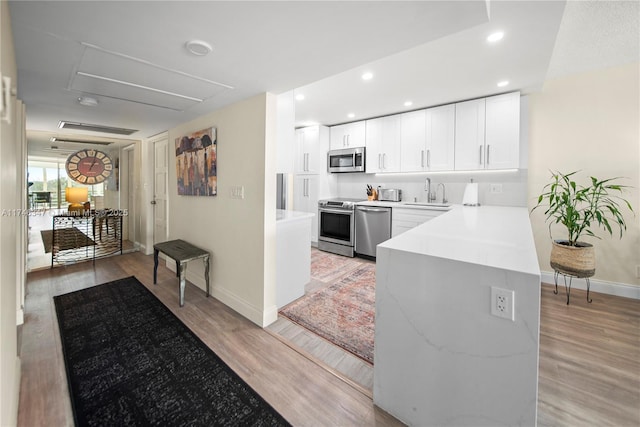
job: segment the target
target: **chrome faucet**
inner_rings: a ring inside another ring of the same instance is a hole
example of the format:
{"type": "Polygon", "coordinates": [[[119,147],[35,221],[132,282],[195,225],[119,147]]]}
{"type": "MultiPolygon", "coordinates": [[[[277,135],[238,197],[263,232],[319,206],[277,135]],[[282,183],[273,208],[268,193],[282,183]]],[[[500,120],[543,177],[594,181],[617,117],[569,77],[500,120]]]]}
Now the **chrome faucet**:
{"type": "Polygon", "coordinates": [[[425,190],[427,193],[427,202],[430,203],[434,201],[435,201],[436,196],[431,191],[431,180],[428,176],[425,181],[425,190]]]}
{"type": "Polygon", "coordinates": [[[447,200],[445,194],[445,187],[444,183],[439,183],[436,190],[436,196],[435,194],[434,200],[437,199],[437,194],[438,190],[442,185],[442,204],[446,204],[447,202],[447,200]]]}

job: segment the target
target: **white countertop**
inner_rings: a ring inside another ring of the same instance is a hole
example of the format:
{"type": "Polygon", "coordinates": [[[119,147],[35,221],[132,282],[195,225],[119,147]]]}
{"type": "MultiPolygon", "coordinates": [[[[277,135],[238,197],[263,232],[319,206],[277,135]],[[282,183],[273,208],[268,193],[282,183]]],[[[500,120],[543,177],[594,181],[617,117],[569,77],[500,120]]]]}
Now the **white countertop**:
{"type": "MultiPolygon", "coordinates": [[[[450,211],[379,245],[380,247],[492,267],[539,275],[540,272],[527,208],[490,206],[470,207],[453,205],[450,211]]],[[[397,203],[392,206],[407,207],[397,203]]]]}
{"type": "Polygon", "coordinates": [[[287,210],[276,209],[276,219],[277,223],[284,222],[296,221],[314,217],[315,214],[307,212],[287,210]]]}
{"type": "Polygon", "coordinates": [[[430,210],[447,211],[452,209],[454,205],[451,205],[451,207],[431,206],[420,205],[416,205],[410,204],[414,202],[405,202],[379,201],[365,201],[356,203],[356,205],[365,206],[374,206],[383,207],[400,208],[417,209],[426,210],[430,210]]]}

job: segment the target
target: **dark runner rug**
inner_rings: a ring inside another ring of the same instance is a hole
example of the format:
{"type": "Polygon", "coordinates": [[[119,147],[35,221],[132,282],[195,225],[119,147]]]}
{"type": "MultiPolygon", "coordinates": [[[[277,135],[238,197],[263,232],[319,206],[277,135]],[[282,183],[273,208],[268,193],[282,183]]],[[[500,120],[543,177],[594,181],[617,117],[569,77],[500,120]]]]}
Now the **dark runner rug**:
{"type": "Polygon", "coordinates": [[[289,426],[288,422],[251,388],[146,288],[133,276],[101,285],[54,297],[75,421],[78,426],[149,425],[178,426],[289,426]]]}
{"type": "MultiPolygon", "coordinates": [[[[56,229],[58,249],[60,251],[95,245],[96,243],[90,238],[76,227],[64,228],[56,229]]],[[[53,230],[41,230],[41,235],[43,243],[45,249],[45,253],[49,253],[52,251],[53,239],[53,230]]]]}

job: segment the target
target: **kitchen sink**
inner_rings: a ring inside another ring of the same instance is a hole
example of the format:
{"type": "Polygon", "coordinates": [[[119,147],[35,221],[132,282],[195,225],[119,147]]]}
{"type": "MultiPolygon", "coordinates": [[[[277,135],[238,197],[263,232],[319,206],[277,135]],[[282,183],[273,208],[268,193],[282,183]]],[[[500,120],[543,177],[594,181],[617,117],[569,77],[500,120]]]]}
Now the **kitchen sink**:
{"type": "Polygon", "coordinates": [[[430,202],[432,203],[426,202],[406,202],[405,205],[420,206],[428,207],[433,208],[449,208],[452,206],[449,204],[436,203],[430,202]]]}

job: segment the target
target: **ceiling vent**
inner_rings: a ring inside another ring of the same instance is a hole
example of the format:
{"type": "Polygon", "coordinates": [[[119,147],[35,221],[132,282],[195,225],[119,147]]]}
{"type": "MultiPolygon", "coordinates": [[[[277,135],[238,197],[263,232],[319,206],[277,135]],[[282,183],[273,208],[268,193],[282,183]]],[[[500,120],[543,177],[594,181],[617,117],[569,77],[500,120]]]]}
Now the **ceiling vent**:
{"type": "Polygon", "coordinates": [[[49,140],[54,143],[75,143],[82,144],[97,145],[104,146],[109,145],[113,143],[112,141],[104,141],[86,140],[82,140],[66,138],[61,138],[53,137],[49,140]]]}
{"type": "Polygon", "coordinates": [[[130,135],[138,131],[138,130],[105,126],[101,125],[81,123],[76,122],[64,121],[60,121],[58,127],[62,129],[67,129],[80,130],[84,131],[106,133],[122,135],[130,135]]]}

